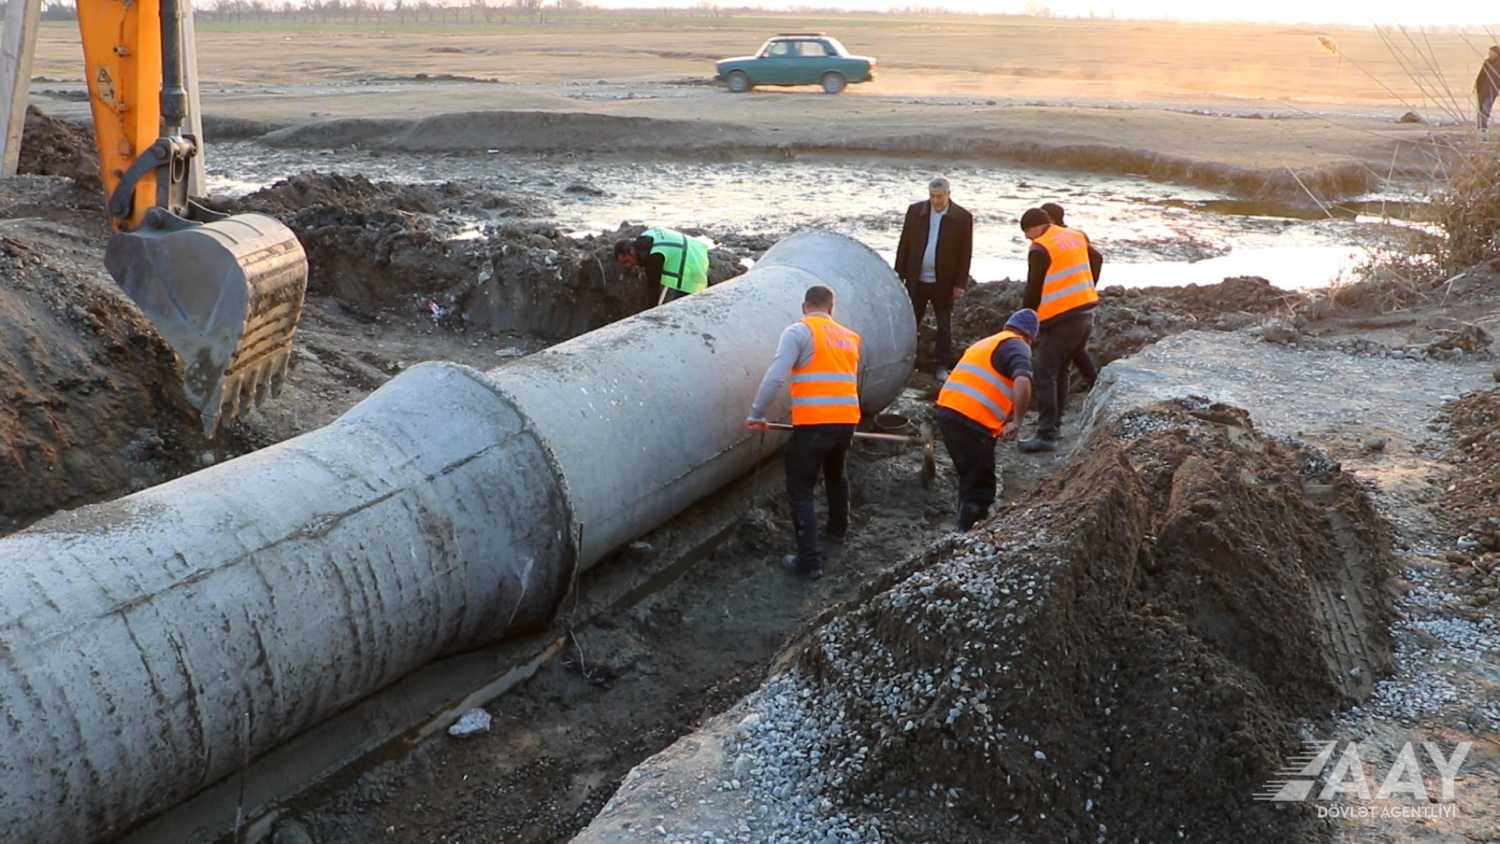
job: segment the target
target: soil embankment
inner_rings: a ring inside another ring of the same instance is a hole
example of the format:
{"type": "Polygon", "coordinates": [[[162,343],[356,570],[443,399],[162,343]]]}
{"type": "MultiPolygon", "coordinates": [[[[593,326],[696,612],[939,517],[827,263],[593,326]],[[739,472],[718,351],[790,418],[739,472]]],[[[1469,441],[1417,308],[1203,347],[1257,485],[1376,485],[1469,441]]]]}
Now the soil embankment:
{"type": "MultiPolygon", "coordinates": [[[[294,123],[253,136],[262,144],[289,149],[335,149],[353,147],[389,152],[439,153],[499,151],[512,154],[579,154],[709,158],[754,156],[845,155],[973,161],[1002,161],[1063,170],[1132,175],[1217,190],[1248,198],[1278,198],[1304,203],[1309,193],[1327,200],[1356,196],[1381,186],[1382,178],[1367,164],[1335,156],[1316,157],[1295,169],[1223,149],[1204,150],[1136,130],[1106,144],[1096,123],[1127,121],[1120,115],[1105,117],[1069,109],[1039,109],[1011,131],[997,131],[976,121],[938,127],[884,124],[832,137],[819,125],[816,132],[794,123],[786,126],[597,113],[540,111],[483,111],[448,113],[416,118],[339,117],[294,123]]],[[[1212,131],[1238,133],[1244,129],[1225,119],[1161,112],[1150,116],[1185,133],[1212,131]]],[[[253,130],[253,123],[229,123],[233,135],[240,138],[253,130]]],[[[1401,158],[1403,174],[1421,162],[1416,155],[1401,158]]],[[[1014,114],[996,112],[1002,121],[1016,119],[1014,114]]]]}
{"type": "Polygon", "coordinates": [[[1299,839],[1313,828],[1311,816],[1247,800],[1297,744],[1287,724],[1360,699],[1390,662],[1387,531],[1360,485],[1315,451],[1259,433],[1242,410],[1204,404],[1160,404],[1125,413],[1097,429],[1065,468],[1033,496],[1007,505],[973,534],[938,542],[815,630],[790,654],[787,670],[688,743],[716,748],[725,764],[705,771],[671,751],[630,778],[581,841],[660,840],[650,817],[665,800],[685,808],[666,824],[667,841],[711,834],[738,840],[916,840],[1110,839],[1251,841],[1299,839]]]}
{"type": "Polygon", "coordinates": [[[82,190],[98,192],[103,190],[92,129],[87,125],[49,117],[32,105],[27,110],[18,170],[22,174],[62,176],[69,178],[82,190]]]}
{"type": "MultiPolygon", "coordinates": [[[[280,218],[297,234],[309,256],[309,292],[331,296],[355,309],[425,311],[444,324],[465,330],[520,333],[551,341],[565,340],[655,306],[660,289],[636,274],[625,274],[614,264],[613,241],[640,233],[641,227],[623,227],[611,236],[570,237],[545,220],[548,208],[544,200],[529,196],[509,196],[458,185],[401,185],[351,177],[311,173],[294,177],[243,198],[215,203],[224,211],[266,213],[280,218]],[[493,221],[478,227],[475,218],[493,221]]],[[[710,283],[718,283],[741,273],[738,255],[722,250],[711,252],[710,283]]]]}
{"type": "Polygon", "coordinates": [[[55,511],[131,492],[195,469],[205,443],[188,406],[180,396],[176,360],[170,350],[103,270],[102,251],[108,232],[92,135],[86,128],[47,117],[33,107],[27,112],[18,178],[0,180],[0,532],[6,532],[55,511]]]}
{"type": "MultiPolygon", "coordinates": [[[[103,271],[100,245],[85,235],[39,218],[8,219],[0,229],[0,533],[55,511],[121,495],[195,469],[204,443],[191,409],[181,397],[175,356],[103,271]]],[[[47,193],[71,194],[68,186],[31,179],[5,181],[0,193],[20,192],[23,202],[45,202],[47,193]]]]}

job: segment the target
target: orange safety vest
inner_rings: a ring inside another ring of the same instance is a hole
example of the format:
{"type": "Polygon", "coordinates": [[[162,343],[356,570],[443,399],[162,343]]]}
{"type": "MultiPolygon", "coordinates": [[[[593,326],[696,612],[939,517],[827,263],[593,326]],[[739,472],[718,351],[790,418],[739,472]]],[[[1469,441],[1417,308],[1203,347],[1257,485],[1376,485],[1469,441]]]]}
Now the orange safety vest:
{"type": "Polygon", "coordinates": [[[998,439],[1004,433],[1006,421],[1013,408],[1013,380],[994,369],[991,362],[993,354],[999,345],[1010,339],[1020,339],[1029,343],[1023,334],[1007,330],[980,341],[969,347],[941,389],[937,404],[961,414],[986,428],[998,439]]]}
{"type": "Polygon", "coordinates": [[[1050,258],[1049,271],[1043,283],[1039,306],[1036,308],[1040,321],[1045,322],[1080,307],[1096,303],[1099,299],[1095,286],[1089,259],[1088,240],[1085,234],[1052,224],[1035,242],[1046,250],[1050,258]]]}
{"type": "Polygon", "coordinates": [[[828,315],[812,314],[803,317],[801,322],[809,327],[813,341],[813,353],[806,365],[792,369],[790,386],[791,404],[791,421],[794,426],[836,424],[858,424],[861,418],[857,379],[861,339],[857,333],[837,323],[828,315]]]}

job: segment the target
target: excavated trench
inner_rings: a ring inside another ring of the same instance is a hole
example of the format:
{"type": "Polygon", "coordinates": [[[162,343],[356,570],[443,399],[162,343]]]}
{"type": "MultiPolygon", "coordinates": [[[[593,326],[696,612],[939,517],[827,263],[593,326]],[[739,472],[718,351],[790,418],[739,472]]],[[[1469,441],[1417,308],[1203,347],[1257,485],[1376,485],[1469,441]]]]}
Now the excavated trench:
{"type": "MultiPolygon", "coordinates": [[[[618,555],[548,631],[513,648],[434,668],[385,701],[368,701],[285,755],[246,769],[257,833],[285,841],[566,840],[588,824],[632,768],[694,729],[751,760],[738,813],[777,802],[778,776],[814,784],[811,814],[792,816],[791,841],[812,830],[862,829],[893,840],[1091,840],[1095,826],[1148,839],[1261,840],[1312,831],[1309,818],[1244,801],[1294,741],[1284,724],[1362,697],[1390,659],[1384,624],[1385,530],[1357,485],[1312,450],[1262,435],[1235,409],[1179,406],[1142,409],[1098,428],[1067,470],[1044,482],[1042,469],[1007,457],[1008,508],[972,537],[943,536],[951,514],[947,460],[932,491],[916,486],[921,457],[861,452],[854,462],[857,533],[820,584],[786,580],[774,566],[789,533],[774,466],[764,468],[618,555]],[[499,722],[490,735],[462,743],[425,737],[447,725],[472,689],[510,690],[488,705],[499,722]],[[298,800],[288,772],[312,762],[341,771],[298,800]],[[735,732],[747,708],[761,714],[766,728],[735,732]],[[789,714],[809,729],[783,736],[775,723],[789,714]],[[715,714],[749,694],[730,722],[715,714]],[[757,691],[774,660],[776,680],[757,691]]],[[[651,307],[655,291],[616,270],[609,252],[614,236],[576,238],[545,222],[545,201],[463,185],[397,185],[312,173],[221,205],[282,216],[309,249],[314,294],[355,315],[411,314],[459,337],[514,331],[543,343],[568,338],[651,307]]],[[[33,390],[21,408],[46,408],[57,389],[78,407],[33,419],[93,419],[107,430],[89,433],[1,418],[14,460],[47,459],[64,472],[11,518],[113,497],[142,482],[127,460],[113,479],[72,459],[123,430],[152,444],[150,483],[190,470],[203,446],[184,423],[180,442],[147,429],[186,413],[157,394],[162,357],[142,326],[106,320],[91,303],[108,294],[84,270],[88,249],[71,259],[11,234],[2,267],[18,314],[45,294],[53,334],[77,333],[98,376],[86,390],[8,369],[6,386],[33,390]],[[140,393],[154,396],[150,422],[94,410],[140,393]]],[[[1290,294],[1255,279],[1179,291],[1109,291],[1097,333],[1106,362],[1188,327],[1238,328],[1288,310],[1290,294]]],[[[230,780],[136,833],[136,840],[174,828],[220,831],[239,806],[230,780]]],[[[628,785],[584,837],[619,842],[662,825],[660,808],[632,816],[639,792],[628,785]]],[[[1016,304],[1016,287],[987,284],[967,300],[956,325],[959,343],[981,336],[1016,304]]],[[[897,409],[923,419],[932,385],[919,374],[897,409]]],[[[729,278],[756,252],[715,251],[713,281],[729,278]]],[[[685,797],[668,834],[695,817],[685,797]]],[[[737,814],[725,838],[740,840],[737,814]]],[[[27,361],[35,342],[10,356],[27,361]]]]}

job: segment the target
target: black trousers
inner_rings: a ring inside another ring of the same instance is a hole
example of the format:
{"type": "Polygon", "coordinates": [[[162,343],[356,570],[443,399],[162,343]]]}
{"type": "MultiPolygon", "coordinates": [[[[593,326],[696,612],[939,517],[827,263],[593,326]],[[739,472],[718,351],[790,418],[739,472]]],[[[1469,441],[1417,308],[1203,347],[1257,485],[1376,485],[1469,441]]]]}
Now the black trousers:
{"type": "Polygon", "coordinates": [[[987,516],[996,498],[996,440],[991,433],[978,427],[960,414],[942,407],[935,413],[942,438],[957,473],[959,497],[958,528],[964,532],[987,516]]]}
{"type": "Polygon", "coordinates": [[[938,284],[918,282],[908,282],[908,290],[913,306],[916,322],[919,329],[930,303],[934,311],[937,329],[936,334],[935,368],[946,369],[953,365],[952,346],[952,319],[953,300],[950,292],[948,296],[938,296],[938,284]]]}
{"type": "Polygon", "coordinates": [[[1059,433],[1061,417],[1069,391],[1069,367],[1080,353],[1085,354],[1092,328],[1093,314],[1091,310],[1078,313],[1065,314],[1042,324],[1039,340],[1040,347],[1034,364],[1035,394],[1039,417],[1037,435],[1045,439],[1056,439],[1059,433]]]}
{"type": "Polygon", "coordinates": [[[846,459],[856,425],[808,425],[795,427],[784,453],[786,485],[791,507],[799,567],[805,570],[821,567],[823,559],[819,538],[814,493],[819,474],[823,476],[828,505],[828,532],[836,537],[847,533],[849,523],[848,488],[845,472],[846,459]]]}
{"type": "Polygon", "coordinates": [[[1090,384],[1097,380],[1097,370],[1090,356],[1086,344],[1079,348],[1072,360],[1072,367],[1083,380],[1090,384]]]}

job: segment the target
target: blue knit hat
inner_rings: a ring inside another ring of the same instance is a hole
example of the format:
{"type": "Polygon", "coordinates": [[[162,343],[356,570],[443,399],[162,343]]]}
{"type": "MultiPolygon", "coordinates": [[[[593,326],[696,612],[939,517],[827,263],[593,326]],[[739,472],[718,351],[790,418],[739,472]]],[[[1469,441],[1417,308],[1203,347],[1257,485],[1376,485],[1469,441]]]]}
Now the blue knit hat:
{"type": "Polygon", "coordinates": [[[1028,338],[1035,339],[1039,331],[1040,321],[1036,311],[1028,308],[1015,311],[1006,322],[1005,328],[1014,329],[1025,334],[1028,338]]]}

